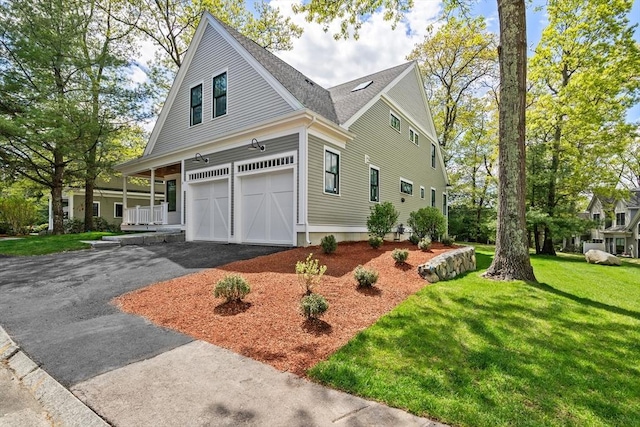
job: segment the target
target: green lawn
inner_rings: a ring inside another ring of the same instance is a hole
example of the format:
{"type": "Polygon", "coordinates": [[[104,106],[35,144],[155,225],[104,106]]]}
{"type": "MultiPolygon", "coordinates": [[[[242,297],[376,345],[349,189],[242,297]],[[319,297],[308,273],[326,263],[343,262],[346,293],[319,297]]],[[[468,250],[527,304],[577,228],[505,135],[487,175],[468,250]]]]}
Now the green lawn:
{"type": "Polygon", "coordinates": [[[32,236],[28,236],[17,240],[4,240],[0,241],[0,255],[14,256],[37,255],[41,255],[59,252],[86,249],[90,247],[90,245],[80,242],[84,240],[99,240],[104,236],[117,234],[116,233],[98,232],[85,233],[60,235],[32,236]]]}
{"type": "MultiPolygon", "coordinates": [[[[625,263],[622,267],[607,267],[587,264],[582,256],[562,256],[556,257],[533,257],[532,261],[539,284],[493,282],[480,278],[478,272],[471,272],[457,279],[428,286],[407,300],[332,356],[309,371],[311,377],[334,387],[458,426],[640,426],[640,264],[625,263]]],[[[490,247],[477,247],[478,269],[488,268],[492,255],[490,247]]]]}

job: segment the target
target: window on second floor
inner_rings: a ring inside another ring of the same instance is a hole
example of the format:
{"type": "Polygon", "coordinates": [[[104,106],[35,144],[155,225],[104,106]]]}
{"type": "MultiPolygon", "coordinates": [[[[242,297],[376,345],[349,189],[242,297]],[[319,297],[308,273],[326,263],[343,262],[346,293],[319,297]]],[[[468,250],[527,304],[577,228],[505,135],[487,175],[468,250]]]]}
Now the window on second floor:
{"type": "Polygon", "coordinates": [[[419,146],[419,134],[416,132],[411,128],[409,128],[409,137],[410,141],[414,143],[415,145],[419,146]]]}
{"type": "Polygon", "coordinates": [[[213,78],[213,118],[214,118],[227,114],[227,73],[225,72],[218,75],[213,78]]]}
{"type": "Polygon", "coordinates": [[[193,126],[202,122],[202,84],[199,84],[191,88],[190,95],[190,125],[193,126]]]}
{"type": "Polygon", "coordinates": [[[436,145],[432,143],[431,146],[431,164],[432,168],[436,168],[436,145]]]}
{"type": "Polygon", "coordinates": [[[339,152],[336,152],[325,149],[325,176],[324,183],[325,181],[324,192],[332,194],[339,194],[339,168],[340,156],[339,152]]]}
{"type": "Polygon", "coordinates": [[[390,113],[390,126],[400,133],[401,129],[401,126],[399,117],[397,117],[394,113],[390,113]]]}
{"type": "Polygon", "coordinates": [[[616,224],[617,226],[621,226],[625,225],[625,213],[616,213],[616,224]]]}

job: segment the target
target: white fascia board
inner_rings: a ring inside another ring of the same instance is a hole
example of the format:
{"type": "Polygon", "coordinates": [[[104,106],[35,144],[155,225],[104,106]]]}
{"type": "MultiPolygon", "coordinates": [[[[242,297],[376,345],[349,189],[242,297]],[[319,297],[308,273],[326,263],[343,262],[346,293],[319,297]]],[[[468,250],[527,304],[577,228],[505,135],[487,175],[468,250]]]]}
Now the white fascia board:
{"type": "Polygon", "coordinates": [[[355,122],[379,100],[382,95],[386,93],[412,71],[415,66],[413,67],[409,67],[404,71],[384,88],[366,104],[356,113],[343,124],[342,123],[342,127],[346,129],[350,128],[355,122]]]}
{"type": "MultiPolygon", "coordinates": [[[[94,192],[94,198],[97,194],[100,197],[122,197],[124,193],[120,190],[103,190],[96,189],[94,192]]],[[[76,190],[63,191],[63,197],[76,196],[85,196],[85,189],[76,189],[76,190]]],[[[150,193],[146,193],[136,192],[127,191],[127,198],[142,198],[147,199],[150,197],[150,193]]],[[[155,192],[155,199],[164,199],[164,193],[155,192]]]]}

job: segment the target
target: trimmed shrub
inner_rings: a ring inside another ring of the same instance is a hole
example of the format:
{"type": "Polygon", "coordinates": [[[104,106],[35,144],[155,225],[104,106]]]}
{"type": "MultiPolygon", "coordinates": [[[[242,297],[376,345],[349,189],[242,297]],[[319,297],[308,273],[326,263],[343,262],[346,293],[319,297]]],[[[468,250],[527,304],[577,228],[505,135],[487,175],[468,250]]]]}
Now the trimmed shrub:
{"type": "Polygon", "coordinates": [[[368,242],[371,247],[375,249],[379,248],[383,243],[384,241],[382,237],[377,236],[373,236],[369,238],[368,242]]]}
{"type": "Polygon", "coordinates": [[[404,264],[408,258],[409,254],[408,250],[396,248],[392,252],[391,257],[395,260],[396,264],[404,264]]]}
{"type": "Polygon", "coordinates": [[[431,245],[431,240],[428,236],[424,236],[418,243],[418,248],[423,251],[427,251],[430,249],[431,245]]]}
{"type": "Polygon", "coordinates": [[[316,294],[310,294],[305,296],[301,300],[300,305],[300,309],[303,316],[307,319],[316,319],[320,317],[327,311],[329,306],[327,301],[322,295],[316,294]]]}
{"type": "Polygon", "coordinates": [[[63,224],[64,228],[64,234],[75,234],[84,232],[84,223],[81,219],[73,218],[64,220],[63,224]]]}
{"type": "Polygon", "coordinates": [[[360,287],[370,287],[374,285],[377,281],[379,276],[378,272],[373,269],[368,269],[362,266],[363,265],[358,265],[354,272],[354,276],[360,287]]]}
{"type": "Polygon", "coordinates": [[[412,244],[417,245],[419,244],[420,240],[420,238],[415,234],[411,234],[408,239],[412,244]]]}
{"type": "Polygon", "coordinates": [[[118,232],[120,227],[118,225],[108,222],[105,218],[101,217],[93,218],[93,230],[100,232],[118,232]]]}
{"type": "Polygon", "coordinates": [[[330,254],[336,251],[337,247],[337,242],[334,236],[333,235],[329,235],[322,238],[320,244],[325,254],[330,254]]]}
{"type": "Polygon", "coordinates": [[[391,202],[386,202],[373,205],[370,209],[370,214],[367,220],[367,227],[370,234],[374,236],[379,236],[380,238],[384,238],[386,234],[391,232],[399,217],[399,213],[391,202]]]}
{"type": "Polygon", "coordinates": [[[451,246],[454,244],[455,240],[453,237],[446,235],[441,239],[441,242],[446,246],[451,246]]]}
{"type": "Polygon", "coordinates": [[[438,240],[443,235],[446,233],[446,222],[444,217],[438,209],[434,207],[426,207],[410,213],[409,218],[407,222],[417,236],[421,239],[426,236],[430,237],[434,241],[438,240]]]}
{"type": "Polygon", "coordinates": [[[218,281],[215,286],[214,293],[214,297],[219,298],[225,298],[227,302],[240,302],[250,291],[250,287],[248,283],[241,275],[235,274],[231,274],[218,281]]]}
{"type": "Polygon", "coordinates": [[[326,270],[326,265],[320,266],[318,259],[312,259],[313,254],[311,252],[305,261],[297,261],[295,270],[297,277],[303,288],[306,295],[311,295],[315,286],[321,281],[322,277],[326,270]]]}

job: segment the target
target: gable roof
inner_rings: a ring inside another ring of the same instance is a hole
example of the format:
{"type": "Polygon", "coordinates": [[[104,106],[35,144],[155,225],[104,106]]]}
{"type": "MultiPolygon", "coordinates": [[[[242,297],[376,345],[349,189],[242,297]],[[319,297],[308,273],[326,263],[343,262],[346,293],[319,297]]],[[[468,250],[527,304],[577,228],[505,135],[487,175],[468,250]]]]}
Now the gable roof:
{"type": "Polygon", "coordinates": [[[390,84],[407,69],[413,66],[413,61],[400,65],[365,76],[359,78],[333,87],[329,89],[339,124],[344,124],[370,101],[390,84]],[[369,85],[362,89],[355,91],[352,89],[367,82],[371,82],[369,85]]]}

